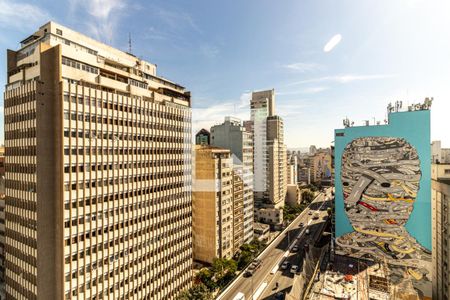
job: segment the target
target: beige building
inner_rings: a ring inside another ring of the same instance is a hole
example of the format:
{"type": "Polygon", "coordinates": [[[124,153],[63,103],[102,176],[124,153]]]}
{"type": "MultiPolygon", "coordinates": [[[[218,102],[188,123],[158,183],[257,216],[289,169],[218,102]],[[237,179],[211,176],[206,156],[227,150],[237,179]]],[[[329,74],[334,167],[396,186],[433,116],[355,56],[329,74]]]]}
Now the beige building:
{"type": "MultiPolygon", "coordinates": [[[[286,147],[284,144],[284,128],[283,121],[279,116],[275,115],[275,93],[273,89],[272,90],[253,92],[251,102],[251,121],[244,123],[245,128],[252,131],[254,150],[254,184],[255,206],[255,218],[259,220],[263,220],[268,218],[261,216],[268,214],[268,210],[272,210],[270,216],[281,215],[280,223],[272,225],[280,225],[283,220],[280,211],[284,205],[286,190],[286,147]],[[258,211],[263,208],[266,210],[263,214],[258,211]]],[[[276,218],[270,218],[272,221],[276,218]]]]}
{"type": "Polygon", "coordinates": [[[450,164],[432,164],[431,172],[432,184],[432,258],[433,270],[432,275],[433,299],[438,300],[450,299],[450,212],[450,164]]]}
{"type": "Polygon", "coordinates": [[[296,184],[288,184],[287,187],[286,200],[286,204],[291,206],[295,206],[300,204],[302,200],[301,195],[301,191],[298,185],[296,184]]]}
{"type": "Polygon", "coordinates": [[[240,247],[244,244],[244,189],[243,165],[234,165],[233,163],[233,168],[232,172],[233,176],[233,253],[236,253],[240,251],[240,247]]]}
{"type": "Polygon", "coordinates": [[[211,145],[227,149],[229,149],[232,155],[233,161],[233,168],[239,170],[238,174],[241,176],[243,183],[243,211],[244,243],[250,243],[254,237],[253,227],[254,217],[253,173],[253,151],[252,136],[242,124],[241,120],[233,117],[226,117],[224,122],[222,124],[211,127],[211,145]]]}
{"type": "Polygon", "coordinates": [[[8,50],[6,90],[4,94],[6,161],[6,296],[11,299],[175,299],[181,290],[191,287],[192,273],[191,136],[191,108],[190,95],[184,88],[157,75],[155,65],[101,43],[53,22],[49,22],[21,42],[19,51],[8,50]]]}
{"type": "MultiPolygon", "coordinates": [[[[202,262],[211,263],[214,258],[231,258],[234,253],[234,248],[235,240],[233,236],[234,230],[233,209],[234,211],[233,194],[233,170],[231,154],[229,150],[205,145],[195,145],[195,161],[193,199],[193,247],[194,259],[202,262]]],[[[242,197],[240,197],[239,206],[242,207],[242,197]]],[[[239,213],[241,216],[241,209],[239,213]]]]}

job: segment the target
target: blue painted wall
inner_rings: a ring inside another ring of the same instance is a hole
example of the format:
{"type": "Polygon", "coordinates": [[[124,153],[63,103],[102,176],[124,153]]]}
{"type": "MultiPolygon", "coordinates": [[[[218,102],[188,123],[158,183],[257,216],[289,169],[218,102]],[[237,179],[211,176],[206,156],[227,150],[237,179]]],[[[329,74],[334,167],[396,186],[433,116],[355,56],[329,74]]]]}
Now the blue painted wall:
{"type": "Polygon", "coordinates": [[[413,211],[408,221],[405,226],[411,236],[415,237],[419,243],[427,249],[431,250],[431,158],[430,135],[430,110],[422,110],[420,111],[390,113],[388,125],[365,126],[347,127],[349,128],[335,130],[335,202],[336,222],[335,233],[337,237],[353,231],[352,227],[345,213],[341,180],[341,161],[343,152],[347,144],[356,138],[372,136],[379,136],[403,138],[417,149],[420,161],[422,175],[418,194],[415,202],[413,211]],[[338,132],[345,136],[337,136],[338,132]]]}

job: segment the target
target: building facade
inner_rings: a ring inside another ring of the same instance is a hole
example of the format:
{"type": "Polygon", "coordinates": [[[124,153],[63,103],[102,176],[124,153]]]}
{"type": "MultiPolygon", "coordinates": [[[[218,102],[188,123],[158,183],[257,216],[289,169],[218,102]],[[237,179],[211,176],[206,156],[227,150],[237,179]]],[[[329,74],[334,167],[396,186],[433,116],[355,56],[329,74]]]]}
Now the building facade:
{"type": "Polygon", "coordinates": [[[7,83],[4,95],[5,118],[6,170],[5,244],[6,260],[6,296],[12,299],[174,299],[184,289],[190,287],[192,278],[191,119],[190,94],[184,88],[157,75],[155,65],[101,43],[53,22],[49,22],[23,41],[19,51],[7,50],[7,83]]]}
{"type": "MultiPolygon", "coordinates": [[[[210,146],[196,145],[195,152],[194,189],[193,192],[193,245],[194,259],[201,262],[212,263],[214,258],[231,258],[234,253],[234,247],[235,241],[240,239],[233,236],[235,223],[233,219],[234,209],[233,194],[234,190],[233,181],[233,166],[230,150],[210,146]]],[[[242,200],[236,206],[242,207],[242,200]]],[[[242,208],[238,214],[242,215],[242,208]]],[[[236,223],[241,222],[236,219],[236,223]]]]}
{"type": "Polygon", "coordinates": [[[266,210],[275,210],[269,214],[281,216],[281,225],[282,221],[282,213],[278,212],[284,205],[286,193],[286,147],[284,143],[284,128],[283,121],[279,116],[275,115],[275,93],[273,89],[272,90],[253,92],[250,103],[251,109],[251,121],[244,124],[246,128],[252,130],[253,140],[254,166],[254,184],[255,206],[256,219],[267,219],[260,216],[258,210],[262,208],[266,210]]]}
{"type": "Polygon", "coordinates": [[[237,173],[242,175],[243,187],[244,223],[244,243],[250,243],[254,236],[253,230],[254,214],[253,175],[253,146],[252,135],[242,125],[241,120],[230,117],[226,117],[224,123],[211,127],[211,145],[231,150],[234,168],[237,168],[243,172],[237,173]]]}
{"type": "Polygon", "coordinates": [[[432,274],[433,294],[433,299],[442,300],[450,298],[450,164],[432,164],[432,171],[431,175],[432,181],[432,258],[433,270],[432,274]]]}
{"type": "Polygon", "coordinates": [[[431,297],[431,243],[430,158],[430,111],[426,108],[417,111],[391,112],[388,117],[388,124],[382,125],[349,127],[335,130],[335,214],[336,254],[387,263],[392,273],[404,274],[402,278],[391,282],[400,285],[409,280],[427,297],[431,297]]]}
{"type": "Polygon", "coordinates": [[[195,140],[196,140],[195,144],[198,145],[210,145],[210,133],[209,131],[205,129],[201,129],[195,136],[195,140]]]}

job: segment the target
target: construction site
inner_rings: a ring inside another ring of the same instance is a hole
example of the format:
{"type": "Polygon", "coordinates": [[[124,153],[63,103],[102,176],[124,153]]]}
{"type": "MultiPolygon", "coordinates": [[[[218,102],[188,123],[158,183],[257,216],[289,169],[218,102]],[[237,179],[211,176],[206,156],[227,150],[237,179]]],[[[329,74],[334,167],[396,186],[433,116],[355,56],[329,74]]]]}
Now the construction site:
{"type": "Polygon", "coordinates": [[[388,300],[395,299],[406,300],[427,299],[426,297],[422,297],[414,288],[411,280],[404,280],[408,277],[407,270],[400,271],[397,267],[391,269],[386,262],[376,262],[358,259],[350,257],[336,255],[333,262],[329,263],[325,270],[321,271],[317,277],[315,282],[307,299],[314,300],[346,299],[351,300],[388,300]],[[398,280],[401,275],[402,280],[398,280]]]}

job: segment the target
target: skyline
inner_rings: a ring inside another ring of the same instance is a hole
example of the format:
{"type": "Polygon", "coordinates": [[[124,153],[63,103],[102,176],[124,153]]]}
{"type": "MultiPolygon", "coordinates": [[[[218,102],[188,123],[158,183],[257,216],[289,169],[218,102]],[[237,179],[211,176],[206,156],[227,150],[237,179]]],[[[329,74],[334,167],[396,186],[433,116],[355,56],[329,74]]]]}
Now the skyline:
{"type": "MultiPolygon", "coordinates": [[[[193,132],[222,122],[225,116],[233,116],[246,120],[250,119],[249,103],[251,91],[275,88],[278,113],[285,120],[286,142],[288,148],[306,147],[313,144],[319,147],[328,147],[333,139],[334,128],[343,128],[342,121],[346,116],[361,126],[364,120],[375,118],[382,123],[385,118],[385,108],[390,101],[402,100],[405,104],[422,101],[426,97],[434,97],[431,121],[431,140],[442,140],[443,147],[450,147],[450,133],[445,131],[445,112],[450,110],[450,89],[444,81],[450,77],[450,63],[445,57],[450,50],[450,41],[438,38],[450,34],[450,19],[446,19],[450,4],[443,1],[369,1],[361,3],[323,1],[319,4],[312,1],[297,2],[291,1],[282,6],[274,6],[268,1],[252,1],[234,4],[199,1],[192,3],[154,1],[150,4],[142,2],[134,3],[126,1],[65,1],[50,5],[51,1],[24,1],[16,2],[0,0],[0,27],[8,30],[0,40],[3,49],[17,49],[17,41],[26,37],[32,29],[52,19],[127,52],[130,32],[132,53],[160,66],[159,74],[187,87],[193,93],[193,132]],[[22,26],[25,19],[28,25],[22,26]]],[[[2,51],[0,67],[5,69],[6,51],[2,51]]],[[[0,80],[5,85],[7,75],[2,72],[0,80]]],[[[0,140],[5,140],[2,126],[0,140]]]]}

